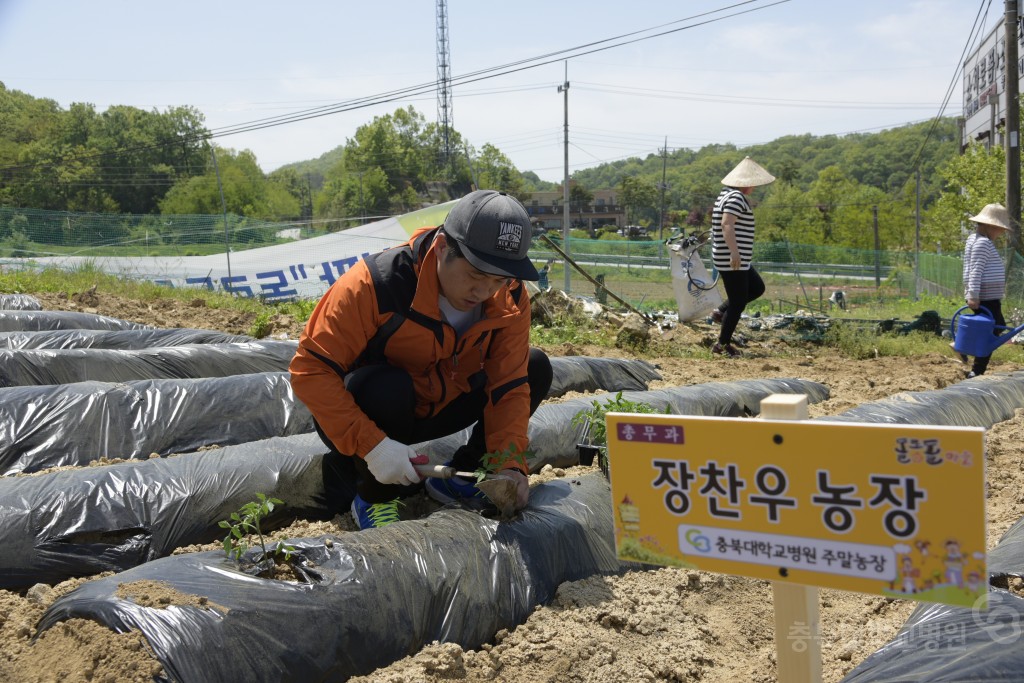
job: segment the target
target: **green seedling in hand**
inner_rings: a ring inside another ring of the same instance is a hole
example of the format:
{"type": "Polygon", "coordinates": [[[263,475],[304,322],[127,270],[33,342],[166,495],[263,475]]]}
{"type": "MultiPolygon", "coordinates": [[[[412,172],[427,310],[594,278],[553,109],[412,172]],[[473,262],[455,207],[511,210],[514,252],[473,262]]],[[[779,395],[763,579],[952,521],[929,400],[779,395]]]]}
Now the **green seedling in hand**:
{"type": "Polygon", "coordinates": [[[229,531],[223,542],[223,547],[227,556],[238,561],[249,547],[248,540],[251,534],[256,533],[262,552],[260,563],[269,560],[275,563],[279,558],[287,563],[296,549],[280,540],[269,552],[259,523],[273,511],[276,505],[283,505],[283,500],[268,497],[262,493],[256,493],[258,500],[246,503],[236,512],[231,513],[229,520],[220,521],[218,526],[229,531]]]}
{"type": "Polygon", "coordinates": [[[485,454],[481,460],[481,467],[474,471],[478,483],[484,480],[487,476],[498,472],[506,468],[506,464],[511,461],[520,466],[523,471],[528,470],[528,458],[533,455],[533,451],[518,451],[511,445],[503,451],[494,452],[485,454]]]}

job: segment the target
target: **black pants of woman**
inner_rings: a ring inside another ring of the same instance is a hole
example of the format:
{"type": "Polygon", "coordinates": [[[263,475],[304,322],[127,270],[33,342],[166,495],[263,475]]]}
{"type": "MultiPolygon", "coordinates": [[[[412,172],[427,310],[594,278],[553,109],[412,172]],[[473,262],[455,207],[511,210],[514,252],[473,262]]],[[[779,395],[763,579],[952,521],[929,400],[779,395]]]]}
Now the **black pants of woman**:
{"type": "MultiPolygon", "coordinates": [[[[372,365],[357,370],[346,377],[346,387],[362,410],[388,437],[408,445],[420,443],[450,435],[475,424],[467,443],[455,452],[452,464],[459,469],[472,471],[480,467],[480,460],[486,452],[483,413],[486,397],[482,388],[459,396],[433,417],[419,420],[414,416],[415,400],[412,378],[405,371],[390,365],[372,365]]],[[[320,424],[315,424],[318,434],[331,451],[324,459],[324,478],[332,508],[344,509],[351,500],[351,492],[337,491],[331,492],[331,488],[351,489],[351,481],[347,487],[342,480],[356,478],[355,490],[366,503],[381,503],[415,494],[423,484],[407,486],[380,483],[371,475],[363,457],[342,457],[321,429],[320,424]]],[[[553,378],[550,359],[541,349],[531,348],[528,365],[528,382],[530,389],[530,412],[531,416],[546,397],[553,378]]]]}
{"type": "MultiPolygon", "coordinates": [[[[1005,326],[1005,320],[1001,308],[1001,299],[980,301],[980,305],[988,310],[991,314],[997,328],[994,330],[994,334],[998,335],[1006,331],[998,329],[998,327],[1005,326]]],[[[981,357],[975,357],[972,367],[972,372],[973,376],[981,376],[987,369],[991,355],[981,357]]]]}
{"type": "Polygon", "coordinates": [[[726,300],[718,307],[723,315],[719,337],[719,342],[722,346],[731,343],[733,334],[744,310],[747,305],[764,294],[766,288],[762,279],[754,268],[750,266],[749,270],[725,271],[718,271],[726,294],[726,300]]]}

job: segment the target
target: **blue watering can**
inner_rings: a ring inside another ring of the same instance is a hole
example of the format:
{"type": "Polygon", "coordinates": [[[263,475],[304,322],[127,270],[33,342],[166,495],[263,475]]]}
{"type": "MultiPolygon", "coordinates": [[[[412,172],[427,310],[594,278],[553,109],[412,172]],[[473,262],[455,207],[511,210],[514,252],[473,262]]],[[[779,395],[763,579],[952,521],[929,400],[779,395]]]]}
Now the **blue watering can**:
{"type": "Polygon", "coordinates": [[[954,341],[953,347],[956,352],[976,357],[983,357],[990,356],[994,350],[1009,340],[1024,329],[1024,325],[1014,328],[996,325],[990,311],[984,306],[979,307],[978,311],[970,315],[960,315],[964,310],[970,311],[970,307],[964,306],[957,310],[951,321],[951,330],[954,341]],[[996,330],[1008,330],[1004,333],[997,336],[996,330]]]}

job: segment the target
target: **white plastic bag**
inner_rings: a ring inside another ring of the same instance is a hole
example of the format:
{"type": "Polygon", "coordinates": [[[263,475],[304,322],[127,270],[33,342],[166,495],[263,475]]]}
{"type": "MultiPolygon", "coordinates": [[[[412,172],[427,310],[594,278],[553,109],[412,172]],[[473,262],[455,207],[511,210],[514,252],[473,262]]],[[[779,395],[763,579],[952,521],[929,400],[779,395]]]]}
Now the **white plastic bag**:
{"type": "Polygon", "coordinates": [[[672,282],[678,308],[680,321],[690,321],[706,315],[722,303],[722,297],[716,285],[706,290],[701,288],[714,280],[701,260],[697,259],[692,263],[688,275],[686,265],[692,251],[698,248],[696,244],[686,246],[682,243],[677,243],[670,246],[670,258],[672,282]]]}

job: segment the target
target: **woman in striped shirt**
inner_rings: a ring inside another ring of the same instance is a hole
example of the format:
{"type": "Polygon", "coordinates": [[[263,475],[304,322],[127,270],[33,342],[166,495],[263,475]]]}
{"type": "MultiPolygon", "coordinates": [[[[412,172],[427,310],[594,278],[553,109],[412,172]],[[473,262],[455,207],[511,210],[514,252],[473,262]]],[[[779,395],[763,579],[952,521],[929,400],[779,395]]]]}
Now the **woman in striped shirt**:
{"type": "MultiPolygon", "coordinates": [[[[984,306],[991,313],[996,325],[1002,327],[1006,324],[1001,308],[1001,301],[1005,292],[1005,268],[994,243],[998,238],[1012,230],[1009,213],[1001,204],[987,204],[978,215],[969,218],[977,224],[975,233],[969,236],[965,246],[963,275],[967,307],[975,311],[984,306]]],[[[987,368],[991,356],[976,357],[967,378],[982,375],[987,368]]]]}
{"type": "Polygon", "coordinates": [[[716,200],[712,213],[712,255],[714,267],[718,270],[725,290],[726,300],[711,314],[714,320],[721,323],[719,338],[712,348],[712,353],[735,357],[743,354],[733,346],[732,336],[747,304],[761,296],[765,290],[764,282],[751,264],[755,229],[754,214],[747,198],[755,187],[772,183],[776,178],[747,156],[721,181],[725,187],[716,200]]]}

